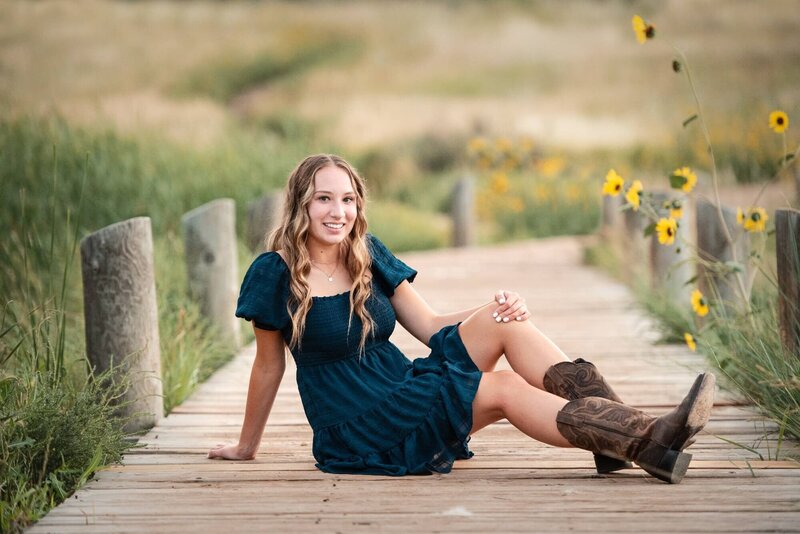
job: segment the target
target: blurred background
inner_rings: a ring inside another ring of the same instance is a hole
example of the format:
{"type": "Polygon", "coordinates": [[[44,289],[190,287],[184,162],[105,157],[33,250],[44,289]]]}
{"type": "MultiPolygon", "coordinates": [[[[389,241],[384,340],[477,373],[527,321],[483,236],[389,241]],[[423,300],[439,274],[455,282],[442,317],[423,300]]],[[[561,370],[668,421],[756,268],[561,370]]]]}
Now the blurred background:
{"type": "MultiPolygon", "coordinates": [[[[158,232],[174,230],[182,212],[221,195],[236,198],[242,223],[245,203],[282,184],[294,164],[306,153],[334,151],[353,161],[367,179],[374,205],[369,213],[374,232],[399,249],[424,248],[448,244],[447,207],[456,178],[470,173],[479,179],[480,238],[483,242],[560,233],[586,233],[595,228],[599,211],[598,183],[612,166],[626,178],[663,180],[676,166],[690,165],[707,172],[709,163],[697,122],[684,129],[681,122],[695,111],[685,77],[672,71],[673,43],[688,56],[726,183],[749,195],[754,183],[773,178],[782,149],[780,139],[767,128],[768,111],[780,107],[792,115],[800,99],[800,11],[795,1],[588,1],[543,1],[119,2],[3,2],[0,6],[0,99],[3,121],[3,196],[7,214],[19,215],[19,187],[27,185],[32,217],[36,217],[36,195],[47,195],[52,176],[54,146],[62,179],[59,197],[69,203],[87,166],[87,192],[93,203],[82,219],[91,228],[134,215],[151,215],[158,232]],[[635,13],[656,26],[656,38],[640,46],[630,26],[635,13]],[[26,147],[23,154],[11,154],[14,147],[26,147]]],[[[786,205],[790,182],[769,187],[767,203],[786,205]]]]}
{"type": "MultiPolygon", "coordinates": [[[[165,413],[169,411],[234,353],[188,294],[180,216],[204,203],[226,196],[236,200],[239,266],[242,275],[254,256],[245,243],[247,204],[283,187],[290,170],[308,153],[337,152],[356,165],[369,184],[369,229],[397,252],[446,246],[451,243],[450,204],[455,184],[465,176],[475,179],[478,242],[486,243],[563,234],[591,234],[599,227],[602,179],[612,167],[627,181],[641,179],[646,191],[668,188],[668,177],[677,167],[690,166],[698,173],[697,194],[710,195],[710,160],[698,120],[682,124],[698,110],[685,76],[690,66],[715,150],[725,205],[748,207],[763,188],[758,204],[769,209],[797,205],[792,168],[778,173],[781,156],[797,146],[800,96],[800,10],[797,0],[749,1],[742,0],[406,1],[36,1],[0,0],[0,318],[0,502],[0,531],[18,532],[87,479],[98,466],[117,461],[128,445],[109,401],[114,395],[89,377],[85,355],[82,290],[77,242],[90,232],[137,215],[152,218],[165,413]],[[637,14],[655,26],[655,39],[638,45],[630,21],[637,14]],[[787,112],[791,126],[780,136],[769,129],[769,112],[777,108],[787,112]],[[674,72],[675,46],[690,60],[674,72]]],[[[679,338],[694,327],[691,319],[672,322],[679,338]]],[[[765,320],[775,344],[780,346],[773,316],[765,320]]],[[[744,329],[744,343],[766,337],[744,329]]],[[[774,237],[766,236],[768,255],[774,259],[774,237]]],[[[731,342],[719,343],[727,355],[731,342]]]]}

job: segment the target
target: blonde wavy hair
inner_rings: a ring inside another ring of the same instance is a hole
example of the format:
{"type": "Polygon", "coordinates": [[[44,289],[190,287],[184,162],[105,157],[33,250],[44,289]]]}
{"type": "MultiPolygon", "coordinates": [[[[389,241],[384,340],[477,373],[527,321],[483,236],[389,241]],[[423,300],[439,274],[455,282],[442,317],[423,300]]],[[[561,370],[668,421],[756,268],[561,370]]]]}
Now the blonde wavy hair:
{"type": "Polygon", "coordinates": [[[302,160],[290,174],[285,191],[283,210],[280,222],[267,239],[267,250],[276,251],[281,250],[290,270],[290,296],[287,307],[292,323],[291,348],[299,347],[304,333],[307,314],[313,304],[307,279],[311,269],[311,261],[306,244],[310,223],[308,208],[315,190],[314,177],[320,169],[330,166],[338,167],[347,173],[356,196],[357,215],[351,232],[339,246],[339,257],[344,259],[344,265],[353,280],[349,295],[350,309],[348,325],[348,335],[354,312],[359,318],[363,326],[358,350],[363,353],[368,336],[373,332],[375,324],[365,305],[371,294],[371,258],[366,241],[367,221],[365,214],[366,192],[364,181],[353,167],[341,157],[329,154],[310,155],[302,160]]]}

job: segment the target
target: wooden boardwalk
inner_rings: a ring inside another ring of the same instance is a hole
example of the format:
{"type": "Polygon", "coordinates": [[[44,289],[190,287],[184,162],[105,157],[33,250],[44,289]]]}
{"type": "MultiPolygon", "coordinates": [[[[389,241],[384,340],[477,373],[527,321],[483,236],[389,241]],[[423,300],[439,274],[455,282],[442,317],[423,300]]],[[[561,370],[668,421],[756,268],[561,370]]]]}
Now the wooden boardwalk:
{"type": "MultiPolygon", "coordinates": [[[[310,448],[311,436],[297,393],[293,365],[289,365],[256,460],[248,462],[207,461],[205,454],[211,445],[238,438],[254,346],[250,346],[142,439],[143,447],[126,454],[123,465],[102,470],[90,483],[32,528],[30,532],[289,532],[568,531],[712,531],[717,532],[800,531],[800,464],[790,460],[774,461],[777,444],[776,429],[730,395],[719,392],[710,424],[690,450],[695,458],[686,477],[680,485],[663,484],[635,468],[604,477],[595,474],[590,453],[574,449],[558,449],[532,441],[504,421],[478,432],[470,441],[476,457],[458,462],[451,474],[402,478],[324,474],[315,468],[310,448]],[[733,445],[720,437],[748,446],[752,451],[733,445]]],[[[499,288],[515,289],[525,296],[536,324],[572,357],[584,357],[596,363],[625,401],[658,414],[681,399],[697,372],[707,368],[702,358],[680,345],[657,345],[653,324],[634,303],[628,289],[599,272],[581,265],[581,245],[575,238],[558,238],[490,248],[436,251],[401,255],[420,272],[415,286],[437,310],[449,311],[483,304],[499,288]]],[[[426,355],[425,348],[399,327],[393,339],[411,357],[426,355]]],[[[791,450],[797,457],[798,447],[784,442],[781,455],[791,450]]]]}

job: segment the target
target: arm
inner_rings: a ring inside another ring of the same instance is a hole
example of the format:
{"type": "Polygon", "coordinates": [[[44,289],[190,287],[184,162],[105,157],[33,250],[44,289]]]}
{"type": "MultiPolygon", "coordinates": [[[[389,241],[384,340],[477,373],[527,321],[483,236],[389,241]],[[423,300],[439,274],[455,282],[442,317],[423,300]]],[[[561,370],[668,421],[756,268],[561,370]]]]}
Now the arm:
{"type": "Polygon", "coordinates": [[[524,320],[528,318],[529,314],[524,302],[516,293],[505,291],[498,291],[494,299],[483,305],[474,308],[446,314],[437,314],[419,294],[408,281],[403,281],[395,290],[394,294],[390,299],[401,325],[415,337],[427,345],[431,337],[443,327],[461,322],[477,312],[492,313],[498,322],[509,320],[524,320]]]}
{"type": "Polygon", "coordinates": [[[208,458],[219,458],[235,460],[248,460],[254,458],[259,448],[264,428],[285,370],[285,345],[280,332],[254,328],[257,346],[256,357],[251,371],[244,420],[238,444],[220,445],[208,452],[208,458]]]}

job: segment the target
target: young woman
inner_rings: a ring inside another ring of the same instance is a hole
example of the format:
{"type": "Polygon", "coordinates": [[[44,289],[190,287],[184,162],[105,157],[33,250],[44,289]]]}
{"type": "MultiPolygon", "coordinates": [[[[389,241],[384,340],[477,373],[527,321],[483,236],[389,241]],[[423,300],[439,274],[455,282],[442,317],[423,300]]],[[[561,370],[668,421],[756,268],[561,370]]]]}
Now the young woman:
{"type": "Polygon", "coordinates": [[[297,365],[297,379],[304,410],[314,432],[313,451],[317,467],[326,472],[396,475],[449,472],[455,460],[470,458],[469,435],[504,417],[528,436],[554,446],[583,448],[594,452],[598,472],[606,473],[630,466],[629,459],[658,478],[676,484],[685,474],[691,455],[682,451],[707,421],[713,401],[714,375],[700,374],[684,401],[669,414],[655,418],[623,404],[590,362],[570,360],[530,322],[524,299],[512,291],[498,291],[485,306],[449,314],[436,314],[410,285],[417,273],[393,255],[377,238],[367,233],[366,190],[362,179],[349,163],[334,155],[313,155],[303,160],[289,176],[282,220],[269,239],[269,251],[255,259],[243,280],[236,315],[253,322],[258,348],[250,379],[245,415],[239,443],[212,448],[207,457],[239,460],[254,459],[285,368],[285,346],[290,348],[297,365]],[[411,361],[388,340],[397,321],[431,349],[430,356],[411,361]],[[514,371],[493,371],[500,356],[505,355],[514,371]]]}

